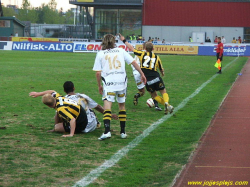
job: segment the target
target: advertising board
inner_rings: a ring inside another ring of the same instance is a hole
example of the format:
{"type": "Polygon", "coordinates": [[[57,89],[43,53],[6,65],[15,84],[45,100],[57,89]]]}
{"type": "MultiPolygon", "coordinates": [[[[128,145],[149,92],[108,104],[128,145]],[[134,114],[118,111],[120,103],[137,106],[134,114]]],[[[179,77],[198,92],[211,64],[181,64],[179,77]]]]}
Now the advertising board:
{"type": "Polygon", "coordinates": [[[73,48],[74,44],[72,43],[59,43],[41,42],[13,42],[12,50],[19,51],[39,51],[56,52],[73,52],[73,48]]]}

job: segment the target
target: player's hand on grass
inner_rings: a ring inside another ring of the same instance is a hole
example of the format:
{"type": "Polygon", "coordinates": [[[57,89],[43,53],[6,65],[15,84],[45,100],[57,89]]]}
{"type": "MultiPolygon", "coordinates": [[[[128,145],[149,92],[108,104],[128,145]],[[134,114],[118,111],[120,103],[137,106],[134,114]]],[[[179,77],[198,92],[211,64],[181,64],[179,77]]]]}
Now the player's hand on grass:
{"type": "Polygon", "coordinates": [[[53,130],[49,130],[46,132],[55,132],[55,129],[51,129],[53,130]]]}
{"type": "Polygon", "coordinates": [[[73,137],[73,135],[69,134],[67,135],[62,135],[62,137],[73,137]]]}

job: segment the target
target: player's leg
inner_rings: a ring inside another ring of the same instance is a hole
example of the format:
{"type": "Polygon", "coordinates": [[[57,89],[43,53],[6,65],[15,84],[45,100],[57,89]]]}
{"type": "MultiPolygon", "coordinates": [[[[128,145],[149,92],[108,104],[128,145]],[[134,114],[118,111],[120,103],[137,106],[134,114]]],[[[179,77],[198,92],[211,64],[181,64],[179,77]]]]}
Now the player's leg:
{"type": "Polygon", "coordinates": [[[142,89],[138,89],[138,92],[134,95],[134,99],[133,100],[134,105],[137,105],[138,103],[138,98],[144,95],[145,94],[145,90],[143,87],[142,89]]]}
{"type": "Polygon", "coordinates": [[[162,110],[159,106],[158,102],[154,99],[153,100],[155,106],[155,110],[158,111],[162,111],[162,110]]]}
{"type": "Polygon", "coordinates": [[[112,137],[111,136],[110,128],[111,116],[112,116],[111,113],[112,102],[116,101],[115,100],[115,93],[113,92],[108,92],[104,90],[102,100],[103,98],[104,104],[103,109],[104,107],[103,119],[105,131],[104,132],[101,136],[101,137],[97,139],[102,140],[112,137]]]}
{"type": "MultiPolygon", "coordinates": [[[[162,111],[162,109],[158,106],[158,102],[155,98],[157,97],[158,99],[159,100],[159,98],[157,96],[157,94],[155,90],[154,92],[150,92],[148,93],[152,96],[151,97],[153,100],[155,106],[155,110],[158,111],[162,111]]],[[[161,100],[161,97],[160,98],[161,100]]]]}
{"type": "Polygon", "coordinates": [[[104,100],[104,111],[103,116],[105,131],[104,133],[106,134],[106,133],[110,132],[110,126],[111,116],[111,112],[112,102],[107,100],[104,100]]]}
{"type": "Polygon", "coordinates": [[[168,111],[171,115],[172,111],[173,113],[174,107],[169,104],[169,95],[167,93],[165,88],[161,90],[158,91],[162,94],[160,95],[162,95],[165,107],[165,114],[168,114],[168,111]]]}
{"type": "Polygon", "coordinates": [[[138,91],[134,96],[133,102],[135,106],[136,105],[138,104],[138,98],[144,95],[145,93],[145,85],[142,81],[141,83],[141,77],[139,73],[134,73],[134,77],[137,87],[138,91]]]}
{"type": "MultiPolygon", "coordinates": [[[[60,118],[57,112],[56,113],[54,117],[55,120],[55,124],[63,123],[62,119],[60,118]]],[[[47,132],[55,132],[55,128],[56,124],[52,130],[48,130],[47,132]]]]}
{"type": "MultiPolygon", "coordinates": [[[[55,124],[55,126],[54,131],[57,132],[61,132],[62,133],[67,132],[63,124],[64,123],[59,123],[55,124]]],[[[70,132],[70,130],[68,127],[68,132],[70,132]]]]}
{"type": "Polygon", "coordinates": [[[118,117],[119,117],[121,132],[120,130],[121,138],[123,138],[123,139],[127,137],[127,135],[125,131],[126,124],[126,120],[127,118],[125,105],[126,95],[126,90],[122,90],[124,91],[119,91],[117,95],[117,100],[119,108],[119,113],[118,117]]]}
{"type": "Polygon", "coordinates": [[[158,96],[155,98],[158,102],[158,99],[162,105],[163,104],[165,107],[165,114],[169,113],[168,112],[172,113],[174,109],[174,107],[172,107],[169,103],[169,96],[167,92],[166,91],[164,83],[161,77],[159,77],[159,81],[154,84],[154,86],[155,90],[160,92],[162,96],[163,97],[158,96]]]}

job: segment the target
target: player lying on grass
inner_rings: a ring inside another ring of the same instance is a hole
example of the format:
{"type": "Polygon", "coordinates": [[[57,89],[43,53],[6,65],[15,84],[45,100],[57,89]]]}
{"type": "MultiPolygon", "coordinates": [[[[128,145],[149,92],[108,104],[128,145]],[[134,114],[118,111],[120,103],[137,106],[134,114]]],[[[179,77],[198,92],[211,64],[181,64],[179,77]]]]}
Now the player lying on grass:
{"type": "MultiPolygon", "coordinates": [[[[88,120],[88,124],[84,131],[85,133],[90,132],[96,129],[96,128],[100,128],[100,124],[101,125],[96,116],[95,113],[92,109],[94,109],[103,114],[104,112],[104,110],[102,106],[101,106],[88,96],[84,94],[77,93],[73,92],[75,91],[75,88],[73,82],[70,81],[66,81],[63,86],[64,87],[64,91],[67,95],[64,96],[77,102],[81,105],[86,112],[88,120]]],[[[117,120],[118,118],[119,117],[115,114],[112,114],[111,118],[117,120]]]]}
{"type": "Polygon", "coordinates": [[[151,97],[164,106],[165,106],[165,114],[172,113],[174,109],[174,107],[169,104],[169,97],[166,91],[164,83],[157,70],[159,69],[163,77],[164,75],[164,70],[160,59],[157,55],[153,53],[153,44],[150,42],[146,42],[145,47],[146,51],[140,51],[136,50],[133,46],[126,41],[125,37],[120,34],[120,39],[130,50],[134,52],[134,53],[140,60],[140,66],[143,72],[147,79],[146,87],[147,91],[151,94],[151,97]],[[158,96],[156,91],[160,92],[162,96],[158,96]]]}
{"type": "MultiPolygon", "coordinates": [[[[137,106],[138,102],[139,97],[143,96],[145,93],[145,85],[142,81],[141,83],[141,77],[139,72],[135,69],[133,65],[131,65],[131,66],[133,70],[133,75],[137,86],[138,92],[134,95],[134,99],[133,102],[135,106],[136,104],[137,106]]],[[[158,106],[158,102],[154,99],[153,100],[155,106],[155,110],[160,111],[162,111],[162,109],[158,106]]],[[[140,58],[139,60],[138,56],[134,56],[136,57],[134,58],[137,64],[140,66],[140,58]]],[[[143,45],[143,50],[145,50],[145,46],[146,42],[144,42],[143,45]]]]}
{"type": "Polygon", "coordinates": [[[38,92],[33,92],[29,93],[29,96],[34,97],[42,96],[42,102],[46,105],[51,108],[54,108],[57,112],[57,114],[55,118],[55,122],[54,131],[56,132],[60,132],[64,133],[67,132],[71,134],[63,135],[63,137],[70,137],[74,136],[75,133],[83,133],[86,128],[88,124],[87,114],[86,113],[82,106],[80,105],[75,101],[62,96],[53,90],[46,90],[48,91],[38,92]]]}
{"type": "Polygon", "coordinates": [[[125,102],[126,98],[127,78],[126,73],[125,64],[131,64],[140,72],[142,82],[146,83],[146,79],[141,69],[135,61],[130,54],[128,54],[125,50],[120,48],[116,48],[115,36],[109,34],[105,35],[101,45],[102,49],[97,53],[94,65],[93,70],[96,71],[96,75],[98,86],[99,93],[102,95],[102,99],[104,102],[104,109],[105,109],[103,117],[105,131],[98,140],[103,140],[111,137],[110,127],[111,115],[111,111],[112,103],[115,102],[115,98],[117,100],[119,108],[119,116],[121,130],[120,133],[122,139],[128,137],[125,131],[126,121],[127,114],[126,116],[125,102]]]}

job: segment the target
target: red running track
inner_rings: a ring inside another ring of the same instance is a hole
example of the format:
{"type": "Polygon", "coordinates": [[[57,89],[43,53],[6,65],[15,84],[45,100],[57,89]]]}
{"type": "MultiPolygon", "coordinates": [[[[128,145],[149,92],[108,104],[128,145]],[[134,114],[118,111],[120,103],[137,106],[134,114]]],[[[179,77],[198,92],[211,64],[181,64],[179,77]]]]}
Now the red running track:
{"type": "MultiPolygon", "coordinates": [[[[209,186],[237,186],[250,186],[250,58],[242,70],[242,75],[238,77],[213,119],[210,126],[201,139],[200,144],[189,162],[176,180],[174,187],[209,186]]],[[[223,75],[217,75],[222,77],[223,75]]]]}

